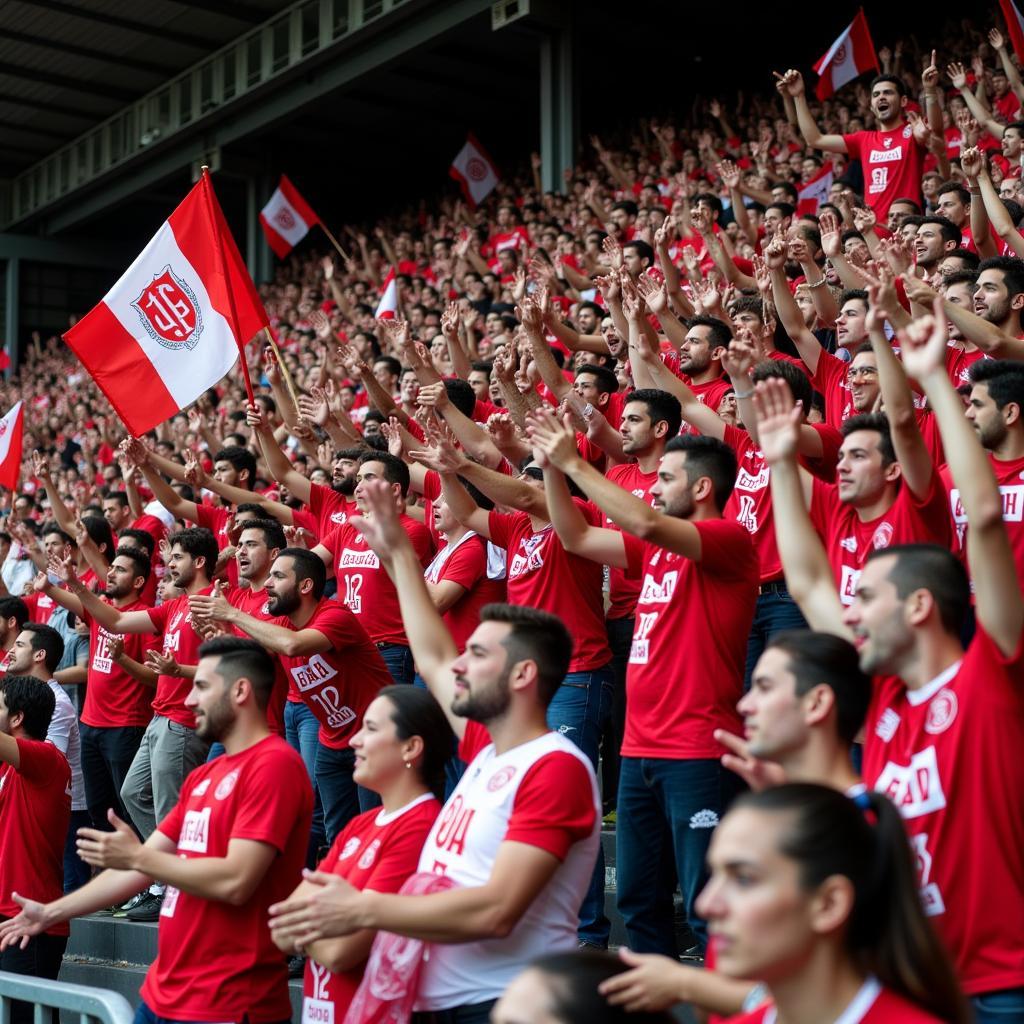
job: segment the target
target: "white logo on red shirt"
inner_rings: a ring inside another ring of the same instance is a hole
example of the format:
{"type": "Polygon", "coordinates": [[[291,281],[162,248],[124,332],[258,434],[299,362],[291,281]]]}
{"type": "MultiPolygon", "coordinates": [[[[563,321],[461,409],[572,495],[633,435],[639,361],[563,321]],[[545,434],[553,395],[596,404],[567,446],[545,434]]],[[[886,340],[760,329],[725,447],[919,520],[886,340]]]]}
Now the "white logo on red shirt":
{"type": "Polygon", "coordinates": [[[667,603],[671,601],[678,579],[678,571],[671,571],[665,573],[660,583],[649,574],[645,575],[641,593],[639,597],[639,603],[647,604],[652,603],[667,603]]]}
{"type": "Polygon", "coordinates": [[[544,563],[542,551],[547,534],[536,534],[521,540],[520,546],[525,554],[516,554],[509,567],[508,579],[514,579],[527,573],[538,570],[543,567],[544,563]]]}
{"type": "MultiPolygon", "coordinates": [[[[888,148],[881,150],[873,150],[869,157],[869,163],[872,164],[899,162],[902,158],[903,152],[902,144],[894,148],[888,148]]],[[[884,140],[884,144],[887,148],[892,146],[892,140],[890,136],[884,140]]]]}
{"type": "Polygon", "coordinates": [[[871,546],[875,549],[880,549],[888,547],[891,544],[894,532],[891,523],[884,522],[878,526],[873,535],[871,541],[871,546]]]}
{"type": "Polygon", "coordinates": [[[211,778],[206,778],[193,789],[190,795],[193,797],[201,797],[207,792],[211,783],[211,778]]]}
{"type": "Polygon", "coordinates": [[[379,569],[379,558],[372,550],[362,551],[345,548],[341,553],[338,568],[341,569],[357,567],[379,569]]]}
{"type": "Polygon", "coordinates": [[[924,727],[925,731],[933,735],[941,734],[954,722],[958,711],[958,702],[955,693],[944,687],[930,702],[924,727]]]}
{"type": "Polygon", "coordinates": [[[361,839],[358,837],[351,837],[346,843],[339,857],[339,860],[344,860],[350,858],[358,849],[361,843],[361,839]]]}
{"type": "Polygon", "coordinates": [[[888,761],[875,784],[875,789],[889,796],[905,818],[916,818],[945,808],[947,803],[939,774],[935,747],[931,746],[913,755],[909,765],[900,765],[888,761]]]}
{"type": "Polygon", "coordinates": [[[876,724],[875,731],[876,735],[884,742],[889,742],[895,734],[901,720],[900,716],[893,708],[887,708],[881,716],[876,724]]]}
{"type": "Polygon", "coordinates": [[[365,870],[372,866],[380,846],[380,839],[376,837],[364,851],[358,862],[358,868],[365,870]]]}
{"type": "Polygon", "coordinates": [[[306,664],[292,667],[290,672],[298,690],[302,692],[319,685],[337,675],[337,671],[321,654],[317,653],[312,656],[306,664]]]}
{"type": "Polygon", "coordinates": [[[223,800],[232,793],[239,776],[239,769],[234,769],[220,781],[215,791],[215,798],[219,800],[223,800]]]}
{"type": "Polygon", "coordinates": [[[211,809],[208,805],[199,811],[191,810],[186,811],[183,820],[178,842],[178,849],[201,853],[207,852],[209,836],[209,828],[211,809]]]}
{"type": "Polygon", "coordinates": [[[840,540],[840,547],[849,552],[854,554],[857,550],[858,544],[856,537],[848,537],[840,540]]]}
{"type": "Polygon", "coordinates": [[[765,489],[769,485],[770,469],[765,465],[756,475],[751,473],[745,469],[740,469],[735,482],[734,489],[749,491],[760,491],[765,489]]]}
{"type": "Polygon", "coordinates": [[[758,530],[758,519],[756,515],[756,507],[755,500],[749,495],[739,495],[739,508],[736,515],[736,521],[742,525],[752,534],[756,534],[758,530]]]}

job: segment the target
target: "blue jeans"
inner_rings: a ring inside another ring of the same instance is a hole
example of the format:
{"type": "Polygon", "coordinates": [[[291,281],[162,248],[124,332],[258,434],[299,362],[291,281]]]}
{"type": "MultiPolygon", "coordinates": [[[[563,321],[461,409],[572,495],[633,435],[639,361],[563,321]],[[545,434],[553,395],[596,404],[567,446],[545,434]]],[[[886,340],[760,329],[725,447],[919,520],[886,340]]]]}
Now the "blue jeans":
{"type": "Polygon", "coordinates": [[[328,847],[349,821],[360,813],[380,805],[380,796],[357,785],[353,778],[355,753],[350,747],[335,749],[318,744],[315,763],[315,778],[323,808],[328,847]]]}
{"type": "Polygon", "coordinates": [[[1024,987],[980,994],[970,997],[970,1002],[976,1024],[1024,1024],[1024,987]]]}
{"type": "MultiPolygon", "coordinates": [[[[192,1024],[192,1022],[174,1020],[157,1016],[148,1006],[144,1001],[141,1001],[136,1011],[133,1024],[192,1024]]],[[[282,1021],[277,1024],[290,1024],[290,1021],[282,1021]]],[[[248,1020],[248,1014],[243,1019],[243,1021],[248,1020]]]]}
{"type": "Polygon", "coordinates": [[[396,684],[413,684],[415,673],[414,662],[410,646],[392,643],[378,643],[377,648],[386,665],[388,670],[396,684]]]}
{"type": "Polygon", "coordinates": [[[765,583],[756,603],[755,613],[748,641],[743,689],[745,693],[749,688],[754,667],[774,635],[785,630],[809,628],[796,603],[789,594],[784,582],[765,583]]]}
{"type": "MultiPolygon", "coordinates": [[[[91,867],[79,857],[77,849],[77,829],[93,827],[89,810],[71,811],[69,827],[66,838],[63,860],[64,879],[63,884],[63,892],[67,894],[82,886],[92,878],[91,867]]],[[[104,823],[109,830],[109,822],[104,823]]]]}
{"type": "Polygon", "coordinates": [[[610,712],[603,731],[601,747],[601,784],[604,812],[609,812],[615,808],[617,796],[619,771],[619,755],[624,735],[626,698],[626,677],[636,618],[624,617],[605,621],[609,646],[612,652],[613,686],[610,712]]]}
{"type": "MultiPolygon", "coordinates": [[[[562,681],[547,710],[547,725],[574,742],[588,758],[597,773],[599,745],[602,729],[608,716],[612,697],[613,671],[611,663],[593,671],[569,673],[562,681]]],[[[610,934],[610,923],[604,913],[605,870],[603,850],[599,845],[597,858],[589,887],[580,909],[579,940],[595,946],[607,947],[610,934]]]]}
{"type": "Polygon", "coordinates": [[[314,808],[309,848],[306,866],[315,867],[319,859],[317,854],[326,841],[323,807],[315,781],[315,764],[318,744],[319,723],[315,716],[305,703],[288,701],[285,705],[284,713],[285,735],[286,740],[301,756],[313,787],[314,801],[314,808]]]}
{"type": "Polygon", "coordinates": [[[687,921],[703,949],[707,941],[706,924],[695,915],[694,904],[707,879],[705,861],[711,835],[732,797],[741,787],[737,777],[723,769],[717,759],[674,760],[655,758],[621,758],[616,837],[618,907],[624,919],[629,948],[636,952],[676,956],[673,895],[677,879],[682,893],[687,921]]]}

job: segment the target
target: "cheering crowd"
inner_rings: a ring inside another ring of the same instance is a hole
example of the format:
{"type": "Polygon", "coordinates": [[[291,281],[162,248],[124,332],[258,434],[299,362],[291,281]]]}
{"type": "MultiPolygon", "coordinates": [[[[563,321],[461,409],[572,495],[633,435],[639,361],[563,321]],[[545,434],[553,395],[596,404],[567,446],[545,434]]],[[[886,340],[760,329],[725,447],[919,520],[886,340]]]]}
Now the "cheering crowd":
{"type": "Polygon", "coordinates": [[[664,1020],[679,1002],[717,1019],[748,1022],[1024,1022],[1024,526],[1024,195],[1021,191],[1024,83],[1003,34],[962,25],[936,51],[880,50],[881,72],[820,103],[797,70],[777,71],[772,92],[709,104],[696,122],[644,121],[630,138],[596,138],[560,193],[542,192],[538,157],[477,209],[450,196],[345,236],[349,260],[297,249],[259,289],[279,347],[248,350],[254,403],[237,373],[147,436],[128,437],[103,395],[58,340],[34,337],[0,403],[26,407],[22,485],[3,497],[0,567],[0,970],[56,978],[74,916],[100,912],[159,922],[159,952],[144,981],[137,1022],[289,1021],[288,973],[303,975],[303,1022],[664,1020]],[[610,954],[601,823],[615,828],[616,898],[629,948],[610,954]],[[389,268],[398,275],[398,315],[375,316],[389,268]]]}

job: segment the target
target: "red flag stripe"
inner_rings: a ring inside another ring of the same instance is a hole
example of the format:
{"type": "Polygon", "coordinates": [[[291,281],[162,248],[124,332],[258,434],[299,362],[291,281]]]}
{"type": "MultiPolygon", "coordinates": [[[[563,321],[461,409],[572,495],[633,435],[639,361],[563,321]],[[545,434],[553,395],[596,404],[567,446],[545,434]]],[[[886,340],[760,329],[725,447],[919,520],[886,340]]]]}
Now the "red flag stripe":
{"type": "Polygon", "coordinates": [[[144,422],[159,423],[171,418],[179,411],[179,406],[137,342],[124,328],[104,301],[80,319],[75,329],[63,337],[111,403],[121,420],[127,425],[144,422]],[[89,343],[96,337],[102,337],[108,342],[101,349],[89,343]],[[137,380],[138,384],[129,389],[122,387],[125,379],[137,380]],[[76,343],[81,337],[83,344],[76,343]]]}
{"type": "Polygon", "coordinates": [[[277,257],[282,260],[287,258],[293,247],[292,243],[279,234],[265,216],[262,212],[259,216],[259,221],[264,232],[267,242],[277,257]]]}
{"type": "Polygon", "coordinates": [[[309,226],[320,223],[320,219],[285,175],[281,175],[279,186],[282,193],[289,203],[309,226]]]}
{"type": "Polygon", "coordinates": [[[1019,59],[1024,61],[1024,23],[1019,10],[1013,0],[1000,0],[1000,5],[1006,24],[1008,32],[1014,51],[1019,59]]]}

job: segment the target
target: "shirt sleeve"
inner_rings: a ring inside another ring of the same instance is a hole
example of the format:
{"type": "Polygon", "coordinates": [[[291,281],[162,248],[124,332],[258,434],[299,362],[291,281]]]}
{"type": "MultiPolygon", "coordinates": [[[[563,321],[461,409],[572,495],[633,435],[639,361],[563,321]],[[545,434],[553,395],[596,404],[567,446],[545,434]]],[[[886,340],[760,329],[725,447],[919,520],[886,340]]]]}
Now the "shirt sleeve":
{"type": "Polygon", "coordinates": [[[218,547],[223,546],[220,531],[227,517],[226,510],[203,504],[197,502],[197,514],[196,521],[199,526],[211,530],[218,542],[218,547]]]}
{"type": "Polygon", "coordinates": [[[165,630],[168,619],[169,609],[177,602],[171,601],[146,609],[146,611],[153,625],[153,633],[162,634],[165,630]]]}
{"type": "Polygon", "coordinates": [[[861,139],[862,133],[859,132],[842,136],[848,155],[852,158],[857,159],[861,159],[861,139]]]}
{"type": "Polygon", "coordinates": [[[702,570],[724,579],[741,579],[749,576],[757,558],[751,536],[744,526],[732,520],[712,519],[694,523],[701,537],[701,557],[698,564],[702,570]]]}
{"type": "MultiPolygon", "coordinates": [[[[433,822],[433,817],[423,813],[415,820],[402,823],[401,827],[392,830],[385,847],[378,859],[370,876],[365,880],[363,888],[383,893],[397,893],[408,878],[417,870],[421,851],[433,822]]],[[[421,809],[417,808],[407,814],[414,814],[421,809]]]]}
{"type": "Polygon", "coordinates": [[[263,756],[253,763],[247,774],[245,785],[245,798],[238,807],[232,826],[230,838],[264,842],[283,852],[294,829],[300,826],[304,814],[306,819],[305,828],[309,829],[312,807],[312,792],[308,777],[302,762],[281,752],[276,756],[263,756]]]}
{"type": "Polygon", "coordinates": [[[67,760],[63,753],[52,743],[35,740],[18,738],[16,741],[19,753],[19,762],[18,773],[27,781],[35,785],[44,785],[51,780],[56,772],[67,767],[67,760]]]}
{"type": "Polygon", "coordinates": [[[597,812],[594,802],[590,777],[582,762],[571,753],[556,752],[543,757],[529,769],[517,791],[505,839],[541,848],[562,862],[574,843],[588,836],[593,828],[597,812]]]}
{"type": "Polygon", "coordinates": [[[487,729],[480,723],[467,719],[465,732],[458,746],[458,757],[468,764],[492,741],[491,737],[487,729]]]}
{"type": "Polygon", "coordinates": [[[496,546],[507,550],[512,537],[515,518],[513,514],[499,512],[492,509],[488,514],[488,526],[492,541],[496,546]]]}
{"type": "Polygon", "coordinates": [[[627,565],[625,572],[626,578],[633,579],[639,579],[643,568],[646,550],[646,544],[634,535],[622,532],[627,565]]]}
{"type": "Polygon", "coordinates": [[[422,493],[425,498],[432,501],[436,501],[441,495],[442,489],[440,474],[433,470],[427,470],[424,477],[423,484],[422,493]]]}
{"type": "Polygon", "coordinates": [[[486,575],[487,561],[485,544],[474,538],[462,543],[450,556],[442,569],[439,581],[447,580],[458,584],[469,591],[486,575]]]}

